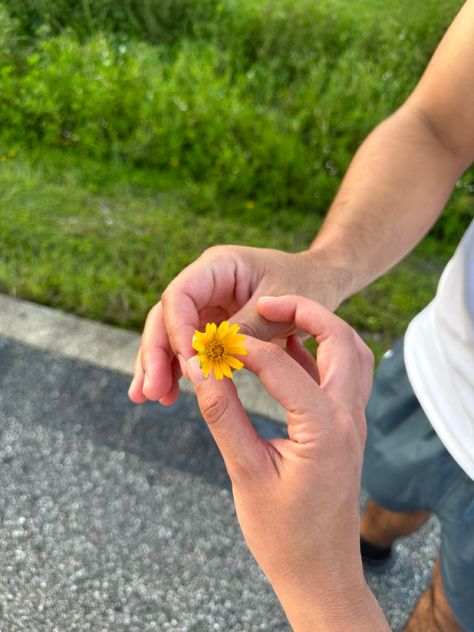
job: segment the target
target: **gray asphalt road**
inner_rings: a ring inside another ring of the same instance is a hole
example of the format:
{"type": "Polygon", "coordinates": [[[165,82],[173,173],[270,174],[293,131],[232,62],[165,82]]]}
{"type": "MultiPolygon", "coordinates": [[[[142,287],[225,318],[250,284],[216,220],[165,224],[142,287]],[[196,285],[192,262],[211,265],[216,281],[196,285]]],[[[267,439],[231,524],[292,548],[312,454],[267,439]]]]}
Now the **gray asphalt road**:
{"type": "MultiPolygon", "coordinates": [[[[223,464],[201,419],[193,398],[186,394],[170,410],[156,405],[135,406],[127,400],[128,378],[121,374],[0,338],[0,632],[137,631],[224,631],[228,632],[289,631],[288,625],[267,582],[248,553],[236,523],[229,486],[223,464]]],[[[385,575],[368,577],[383,606],[393,629],[399,631],[418,594],[428,582],[439,539],[438,525],[432,520],[418,535],[399,543],[394,567],[385,575]]],[[[252,418],[264,435],[282,434],[282,425],[260,417],[252,418]]]]}

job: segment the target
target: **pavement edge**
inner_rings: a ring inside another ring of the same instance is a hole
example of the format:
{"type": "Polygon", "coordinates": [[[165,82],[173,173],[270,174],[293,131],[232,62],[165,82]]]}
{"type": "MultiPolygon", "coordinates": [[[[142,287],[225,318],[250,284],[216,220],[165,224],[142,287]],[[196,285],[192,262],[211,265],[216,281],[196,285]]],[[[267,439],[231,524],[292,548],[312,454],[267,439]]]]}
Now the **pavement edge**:
{"type": "MultiPolygon", "coordinates": [[[[140,344],[140,334],[84,318],[52,308],[14,297],[0,294],[0,336],[38,349],[132,376],[134,363],[140,344]]],[[[256,378],[250,373],[243,371],[235,374],[235,380],[242,403],[248,411],[276,421],[285,422],[286,418],[283,410],[263,389],[256,378]]],[[[187,394],[194,393],[189,382],[181,380],[181,390],[187,394]]]]}

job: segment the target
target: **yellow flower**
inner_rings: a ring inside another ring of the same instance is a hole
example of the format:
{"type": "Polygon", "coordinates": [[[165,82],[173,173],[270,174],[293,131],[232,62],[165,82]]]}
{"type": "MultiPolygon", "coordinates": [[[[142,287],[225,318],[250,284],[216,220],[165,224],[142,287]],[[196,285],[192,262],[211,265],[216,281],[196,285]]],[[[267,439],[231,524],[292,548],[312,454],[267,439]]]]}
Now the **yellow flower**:
{"type": "Polygon", "coordinates": [[[229,321],[222,321],[218,328],[215,323],[207,323],[205,332],[195,331],[192,342],[192,346],[196,351],[201,364],[201,368],[206,379],[213,369],[216,380],[222,380],[224,376],[232,378],[232,369],[240,370],[244,365],[241,361],[234,357],[234,355],[246,355],[247,351],[245,345],[245,336],[237,333],[240,328],[238,324],[230,325],[229,321]]]}

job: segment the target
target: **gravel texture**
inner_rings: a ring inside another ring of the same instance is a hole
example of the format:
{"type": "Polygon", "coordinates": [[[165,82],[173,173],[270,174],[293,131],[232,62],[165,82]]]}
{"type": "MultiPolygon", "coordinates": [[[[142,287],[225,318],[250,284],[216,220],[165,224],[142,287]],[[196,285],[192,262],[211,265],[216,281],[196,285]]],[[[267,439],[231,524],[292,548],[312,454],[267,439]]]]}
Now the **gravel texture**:
{"type": "MultiPolygon", "coordinates": [[[[0,632],[82,632],[223,631],[228,632],[289,631],[284,615],[267,582],[247,550],[235,519],[232,498],[225,470],[192,397],[185,395],[170,409],[151,404],[135,407],[126,396],[129,379],[122,374],[0,338],[0,618],[0,632]]],[[[394,630],[400,630],[420,591],[428,584],[439,540],[439,527],[433,519],[417,535],[398,543],[394,565],[384,574],[367,576],[394,630]]],[[[268,437],[283,433],[281,424],[254,416],[259,431],[268,437]]]]}

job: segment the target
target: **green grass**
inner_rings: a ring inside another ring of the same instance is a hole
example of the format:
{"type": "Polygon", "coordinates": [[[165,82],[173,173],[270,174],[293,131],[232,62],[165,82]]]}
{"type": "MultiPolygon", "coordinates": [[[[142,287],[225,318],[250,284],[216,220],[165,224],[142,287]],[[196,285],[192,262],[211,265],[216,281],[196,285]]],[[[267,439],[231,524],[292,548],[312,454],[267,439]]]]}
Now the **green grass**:
{"type": "Polygon", "coordinates": [[[147,310],[157,299],[165,286],[180,270],[209,246],[221,242],[263,245],[291,250],[302,248],[312,236],[313,226],[309,218],[281,212],[277,217],[264,208],[257,222],[253,218],[254,208],[248,210],[246,202],[234,202],[234,214],[241,219],[221,217],[217,203],[206,188],[167,177],[160,180],[155,173],[133,172],[123,167],[67,159],[63,154],[24,158],[21,154],[4,161],[0,174],[0,233],[1,237],[0,290],[123,326],[141,328],[147,310]],[[298,225],[294,233],[287,230],[294,221],[298,225]]]}
{"type": "Polygon", "coordinates": [[[354,151],[369,131],[402,102],[416,82],[437,42],[460,3],[454,0],[428,0],[415,6],[407,1],[383,3],[378,0],[356,0],[350,3],[339,0],[219,0],[149,0],[143,7],[129,0],[113,3],[27,2],[6,3],[16,20],[0,5],[0,138],[8,145],[69,149],[91,159],[122,161],[131,166],[169,172],[177,171],[182,179],[204,182],[223,197],[250,198],[275,209],[291,208],[321,216],[327,208],[354,151]],[[410,22],[405,18],[409,6],[410,22]]]}
{"type": "MultiPolygon", "coordinates": [[[[299,0],[124,0],[92,2],[9,0],[0,5],[0,290],[107,322],[140,330],[147,312],[176,273],[209,246],[218,243],[236,243],[297,251],[306,247],[316,232],[353,153],[367,133],[404,100],[415,84],[439,39],[462,2],[453,0],[400,1],[363,0],[299,0]]],[[[403,264],[341,307],[340,313],[362,332],[378,355],[401,333],[409,320],[433,295],[439,273],[473,214],[473,176],[464,176],[449,206],[431,234],[403,264]]]]}
{"type": "MultiPolygon", "coordinates": [[[[247,208],[247,203],[235,201],[232,209],[226,211],[231,217],[222,217],[219,202],[209,190],[193,183],[183,184],[177,179],[161,178],[154,172],[131,170],[124,166],[82,160],[60,153],[35,152],[34,156],[18,154],[3,161],[0,173],[0,231],[2,247],[0,261],[0,291],[46,304],[56,306],[81,315],[137,330],[141,329],[147,311],[155,302],[168,282],[207,247],[219,243],[236,243],[295,251],[305,248],[314,234],[318,220],[290,210],[274,213],[271,209],[247,208]]],[[[347,302],[340,308],[340,314],[360,330],[378,356],[401,333],[411,317],[432,297],[441,268],[451,253],[452,247],[432,237],[425,240],[415,252],[393,271],[347,302]]]]}

